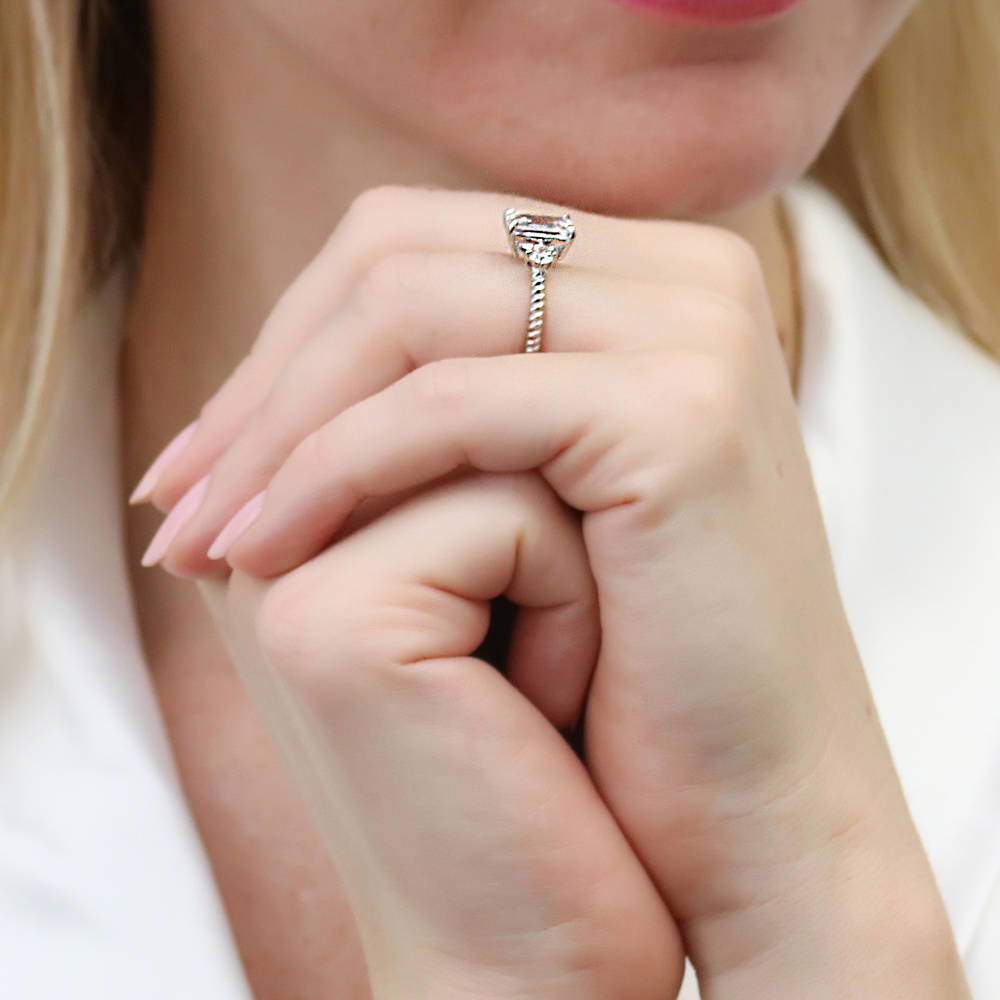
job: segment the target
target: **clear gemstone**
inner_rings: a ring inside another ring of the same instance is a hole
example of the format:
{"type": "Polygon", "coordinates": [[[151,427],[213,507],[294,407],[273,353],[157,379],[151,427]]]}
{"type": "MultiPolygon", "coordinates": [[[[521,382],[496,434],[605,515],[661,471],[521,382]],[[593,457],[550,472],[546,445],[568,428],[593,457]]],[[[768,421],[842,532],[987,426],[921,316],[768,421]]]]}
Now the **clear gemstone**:
{"type": "Polygon", "coordinates": [[[508,209],[504,217],[512,248],[521,258],[534,265],[544,267],[550,266],[565,253],[575,236],[575,227],[569,216],[549,216],[521,213],[514,209],[508,209]]]}

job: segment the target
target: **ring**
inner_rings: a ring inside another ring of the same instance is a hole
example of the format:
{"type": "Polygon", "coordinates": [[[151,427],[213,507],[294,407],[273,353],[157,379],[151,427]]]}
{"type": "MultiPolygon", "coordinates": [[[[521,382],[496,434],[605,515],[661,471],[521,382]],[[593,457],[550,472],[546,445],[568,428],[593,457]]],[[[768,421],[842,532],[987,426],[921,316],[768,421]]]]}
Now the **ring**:
{"type": "Polygon", "coordinates": [[[546,271],[566,253],[575,236],[575,226],[568,214],[557,216],[533,215],[509,207],[504,214],[504,221],[513,253],[528,264],[531,270],[531,291],[527,332],[523,352],[528,353],[540,351],[546,298],[546,271]]]}

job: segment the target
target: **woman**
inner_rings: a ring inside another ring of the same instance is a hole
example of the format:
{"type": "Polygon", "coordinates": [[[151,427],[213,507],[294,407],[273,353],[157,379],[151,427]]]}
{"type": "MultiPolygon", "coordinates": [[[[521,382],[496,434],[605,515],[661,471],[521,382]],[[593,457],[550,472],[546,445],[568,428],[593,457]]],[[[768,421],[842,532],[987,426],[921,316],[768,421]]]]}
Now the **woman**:
{"type": "Polygon", "coordinates": [[[346,0],[72,5],[18,0],[0,14],[8,84],[4,89],[6,498],[5,645],[4,970],[15,997],[447,997],[962,998],[1000,991],[996,625],[995,420],[1000,414],[998,294],[990,273],[998,245],[997,14],[989,0],[576,0],[346,0]],[[534,341],[524,341],[530,275],[534,341]]]}

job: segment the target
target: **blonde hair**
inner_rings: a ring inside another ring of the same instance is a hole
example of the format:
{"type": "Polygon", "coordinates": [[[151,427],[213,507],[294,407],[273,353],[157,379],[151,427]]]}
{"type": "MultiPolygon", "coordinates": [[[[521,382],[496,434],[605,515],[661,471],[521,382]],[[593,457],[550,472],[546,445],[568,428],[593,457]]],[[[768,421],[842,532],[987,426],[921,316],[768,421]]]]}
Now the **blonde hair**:
{"type": "MultiPolygon", "coordinates": [[[[34,474],[80,303],[118,252],[135,245],[144,150],[142,107],[123,112],[120,94],[143,93],[148,73],[134,33],[125,33],[104,0],[3,0],[0,7],[0,370],[0,527],[9,526],[34,474]],[[110,86],[116,71],[129,86],[110,86]]],[[[1000,284],[994,272],[1000,253],[1000,10],[995,0],[925,0],[913,12],[862,81],[811,173],[842,200],[902,283],[952,321],[982,347],[1000,358],[1000,284]]]]}

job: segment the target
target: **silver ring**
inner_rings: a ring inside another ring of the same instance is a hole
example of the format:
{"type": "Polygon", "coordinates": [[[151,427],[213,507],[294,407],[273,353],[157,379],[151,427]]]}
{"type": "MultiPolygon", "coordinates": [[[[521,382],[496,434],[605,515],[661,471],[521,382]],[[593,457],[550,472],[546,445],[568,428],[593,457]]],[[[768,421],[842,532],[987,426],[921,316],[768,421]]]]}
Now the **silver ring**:
{"type": "Polygon", "coordinates": [[[566,253],[576,234],[575,226],[568,214],[560,216],[531,215],[514,208],[508,208],[503,216],[512,252],[529,265],[531,272],[531,291],[527,332],[523,351],[527,353],[540,352],[546,300],[546,280],[547,270],[566,253]]]}

